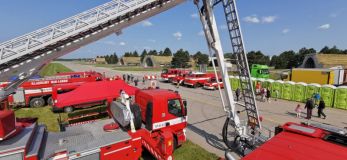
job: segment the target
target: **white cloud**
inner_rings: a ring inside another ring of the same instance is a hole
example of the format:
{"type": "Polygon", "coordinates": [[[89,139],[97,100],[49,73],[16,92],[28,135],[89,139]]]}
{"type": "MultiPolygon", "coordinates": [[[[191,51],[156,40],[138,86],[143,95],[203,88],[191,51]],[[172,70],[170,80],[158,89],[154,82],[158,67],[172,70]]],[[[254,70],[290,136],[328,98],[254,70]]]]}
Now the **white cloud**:
{"type": "Polygon", "coordinates": [[[259,18],[255,15],[251,15],[253,16],[248,16],[243,18],[244,21],[248,23],[260,23],[260,22],[259,18]]]}
{"type": "Polygon", "coordinates": [[[284,34],[288,34],[286,33],[290,32],[290,29],[286,28],[282,30],[283,35],[284,34]]]}
{"type": "Polygon", "coordinates": [[[198,18],[198,14],[197,13],[193,13],[192,15],[191,13],[191,18],[195,18],[193,19],[198,18]]]}
{"type": "Polygon", "coordinates": [[[121,46],[125,46],[127,44],[124,42],[120,42],[119,45],[121,46]]]}
{"type": "Polygon", "coordinates": [[[204,36],[205,35],[204,31],[200,31],[200,33],[199,31],[197,35],[200,36],[204,36]]]}
{"type": "Polygon", "coordinates": [[[153,25],[150,21],[146,20],[142,22],[142,26],[147,27],[153,26],[153,25]]]}
{"type": "Polygon", "coordinates": [[[318,29],[325,30],[330,29],[331,25],[330,27],[330,24],[324,24],[320,26],[319,25],[318,29]]]}
{"type": "Polygon", "coordinates": [[[181,40],[183,35],[182,34],[182,33],[178,31],[179,32],[173,33],[173,35],[177,40],[181,40]]]}
{"type": "Polygon", "coordinates": [[[220,29],[224,30],[227,29],[227,25],[222,25],[221,24],[220,29]]]}
{"type": "Polygon", "coordinates": [[[266,17],[262,17],[262,23],[272,23],[279,17],[275,16],[264,16],[266,17]]]}

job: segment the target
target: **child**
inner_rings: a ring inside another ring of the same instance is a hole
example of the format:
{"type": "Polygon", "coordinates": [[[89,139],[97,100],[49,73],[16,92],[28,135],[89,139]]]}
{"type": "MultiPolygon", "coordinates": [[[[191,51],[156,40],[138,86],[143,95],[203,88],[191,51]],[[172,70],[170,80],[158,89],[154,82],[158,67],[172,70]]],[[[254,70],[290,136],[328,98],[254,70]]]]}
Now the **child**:
{"type": "Polygon", "coordinates": [[[302,110],[300,104],[298,104],[295,110],[296,114],[297,119],[298,118],[301,118],[301,114],[302,110]]]}

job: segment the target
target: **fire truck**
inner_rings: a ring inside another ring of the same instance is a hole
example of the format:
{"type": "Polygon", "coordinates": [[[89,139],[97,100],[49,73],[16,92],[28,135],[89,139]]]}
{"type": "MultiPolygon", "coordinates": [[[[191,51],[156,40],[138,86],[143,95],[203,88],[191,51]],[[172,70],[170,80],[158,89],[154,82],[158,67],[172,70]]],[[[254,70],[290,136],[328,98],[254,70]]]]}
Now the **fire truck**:
{"type": "MultiPolygon", "coordinates": [[[[172,159],[172,152],[175,145],[184,142],[185,136],[185,129],[187,118],[186,105],[177,93],[167,90],[141,90],[135,93],[135,105],[130,106],[129,96],[123,92],[121,102],[114,101],[109,109],[113,119],[103,120],[92,123],[65,128],[65,132],[57,133],[46,132],[43,126],[23,120],[15,119],[13,112],[8,110],[0,111],[0,159],[7,159],[138,159],[143,146],[157,159],[172,159]],[[120,124],[123,129],[114,129],[120,124]]],[[[283,126],[283,131],[270,140],[261,134],[262,126],[255,98],[245,49],[235,0],[216,1],[212,0],[194,0],[206,39],[210,55],[216,55],[218,65],[224,84],[224,98],[221,98],[226,117],[222,132],[223,141],[228,148],[250,158],[267,159],[272,159],[272,157],[263,155],[273,153],[277,154],[297,150],[301,155],[286,154],[280,159],[319,159],[323,157],[341,159],[347,159],[345,146],[340,147],[346,140],[346,136],[335,130],[323,129],[309,125],[291,124],[283,126]],[[229,78],[224,61],[224,55],[214,14],[214,8],[221,3],[226,21],[227,31],[229,35],[231,47],[236,58],[238,73],[241,78],[240,85],[243,101],[244,111],[237,111],[228,79],[229,78]],[[239,113],[245,113],[246,120],[240,120],[239,113]],[[303,148],[302,141],[309,145],[303,148]],[[307,158],[308,153],[314,156],[307,158]],[[336,141],[325,143],[331,139],[336,141]],[[330,152],[328,156],[323,152],[330,152]],[[312,146],[318,147],[315,151],[312,146]]],[[[21,84],[48,62],[62,56],[83,46],[114,33],[121,33],[124,28],[176,6],[185,0],[130,0],[128,1],[112,1],[44,28],[0,44],[0,80],[8,79],[15,74],[19,77],[16,81],[10,83],[7,87],[0,89],[0,100],[6,99],[21,84]]],[[[226,155],[227,160],[232,158],[228,149],[226,155]]]]}
{"type": "Polygon", "coordinates": [[[219,78],[217,79],[216,77],[212,77],[210,80],[204,83],[203,88],[209,90],[215,90],[220,88],[224,88],[224,84],[223,83],[222,78],[217,77],[219,78]]]}
{"type": "MultiPolygon", "coordinates": [[[[9,105],[14,107],[17,106],[43,107],[45,104],[52,105],[52,87],[57,84],[80,83],[98,81],[103,79],[103,77],[100,73],[94,72],[72,72],[68,73],[60,73],[60,75],[47,77],[38,79],[33,79],[23,83],[17,89],[14,94],[13,94],[8,97],[8,101],[9,105]]],[[[1,87],[6,87],[7,83],[1,87]]]]}
{"type": "Polygon", "coordinates": [[[172,82],[173,79],[178,76],[183,75],[190,74],[188,73],[193,72],[189,69],[163,69],[161,75],[161,80],[165,82],[172,82]]]}
{"type": "Polygon", "coordinates": [[[191,87],[194,87],[195,88],[203,86],[206,82],[208,82],[211,78],[215,76],[214,74],[210,73],[194,72],[185,77],[184,82],[183,81],[184,85],[191,87]]]}
{"type": "Polygon", "coordinates": [[[119,80],[109,80],[93,82],[86,83],[80,84],[60,85],[53,88],[53,111],[57,112],[58,111],[63,111],[68,113],[80,108],[84,108],[101,105],[105,105],[109,106],[113,100],[119,97],[121,89],[125,91],[130,95],[135,95],[135,91],[139,89],[135,87],[130,86],[122,80],[118,79],[119,80]],[[68,90],[72,90],[73,91],[65,92],[68,90]],[[65,93],[60,92],[64,91],[65,93]]]}
{"type": "Polygon", "coordinates": [[[47,159],[103,159],[107,160],[120,159],[139,159],[144,148],[150,152],[156,159],[172,159],[172,154],[174,150],[186,141],[185,129],[187,125],[187,111],[186,107],[187,103],[183,101],[178,93],[170,90],[154,89],[150,90],[138,90],[135,94],[135,102],[130,106],[129,96],[123,92],[121,101],[113,101],[108,109],[111,119],[94,121],[90,123],[62,128],[60,133],[53,133],[45,131],[45,126],[37,124],[29,119],[16,119],[13,111],[7,110],[1,112],[0,131],[0,137],[2,141],[0,143],[0,157],[3,159],[22,159],[26,160],[47,159]]]}

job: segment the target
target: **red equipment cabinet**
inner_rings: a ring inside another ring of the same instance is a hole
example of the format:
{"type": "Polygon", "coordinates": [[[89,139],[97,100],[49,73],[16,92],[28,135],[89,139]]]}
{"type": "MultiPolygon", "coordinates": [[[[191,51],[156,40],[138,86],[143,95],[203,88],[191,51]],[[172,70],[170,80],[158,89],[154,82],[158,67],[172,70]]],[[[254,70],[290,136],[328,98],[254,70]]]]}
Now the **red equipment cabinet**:
{"type": "MultiPolygon", "coordinates": [[[[11,106],[24,106],[37,107],[41,107],[47,104],[51,105],[52,87],[57,84],[61,84],[74,83],[81,82],[79,83],[98,81],[103,79],[103,77],[100,73],[96,72],[76,72],[76,75],[73,71],[62,75],[55,76],[38,79],[30,80],[24,83],[18,88],[16,92],[8,97],[8,104],[11,106]]],[[[5,87],[8,83],[4,83],[1,87],[5,87]]]]}

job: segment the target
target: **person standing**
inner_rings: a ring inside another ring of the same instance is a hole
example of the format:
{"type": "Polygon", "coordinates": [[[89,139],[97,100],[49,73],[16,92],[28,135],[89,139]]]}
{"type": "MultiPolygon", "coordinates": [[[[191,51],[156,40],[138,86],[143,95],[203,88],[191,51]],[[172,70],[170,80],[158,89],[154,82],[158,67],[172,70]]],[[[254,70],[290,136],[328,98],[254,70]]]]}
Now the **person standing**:
{"type": "Polygon", "coordinates": [[[269,102],[270,104],[271,93],[270,89],[267,89],[266,98],[268,103],[269,102]]]}
{"type": "Polygon", "coordinates": [[[302,112],[300,104],[299,103],[295,109],[296,115],[297,118],[301,118],[301,112],[302,112]]]}
{"type": "Polygon", "coordinates": [[[144,86],[145,84],[145,78],[144,76],[142,80],[143,84],[144,86]]]}
{"type": "Polygon", "coordinates": [[[307,115],[306,119],[311,119],[312,114],[312,110],[314,107],[314,103],[312,98],[309,98],[306,102],[305,109],[307,109],[307,115]]]}
{"type": "Polygon", "coordinates": [[[126,81],[126,76],[127,75],[123,74],[123,80],[126,81]]]}
{"type": "Polygon", "coordinates": [[[315,93],[313,97],[314,97],[315,100],[314,103],[316,106],[320,101],[319,102],[320,98],[320,95],[317,91],[317,93],[315,93]]]}
{"type": "Polygon", "coordinates": [[[138,86],[138,81],[139,81],[137,77],[134,81],[135,86],[138,86]]]}
{"type": "Polygon", "coordinates": [[[127,74],[127,82],[131,81],[130,80],[130,76],[131,75],[127,74]]]}
{"type": "Polygon", "coordinates": [[[240,88],[237,88],[235,92],[236,96],[236,101],[239,101],[240,92],[240,88]]]}
{"type": "Polygon", "coordinates": [[[326,115],[325,114],[323,111],[325,108],[325,103],[323,99],[320,99],[318,107],[318,117],[321,118],[321,115],[324,116],[323,119],[326,119],[326,115]]]}

